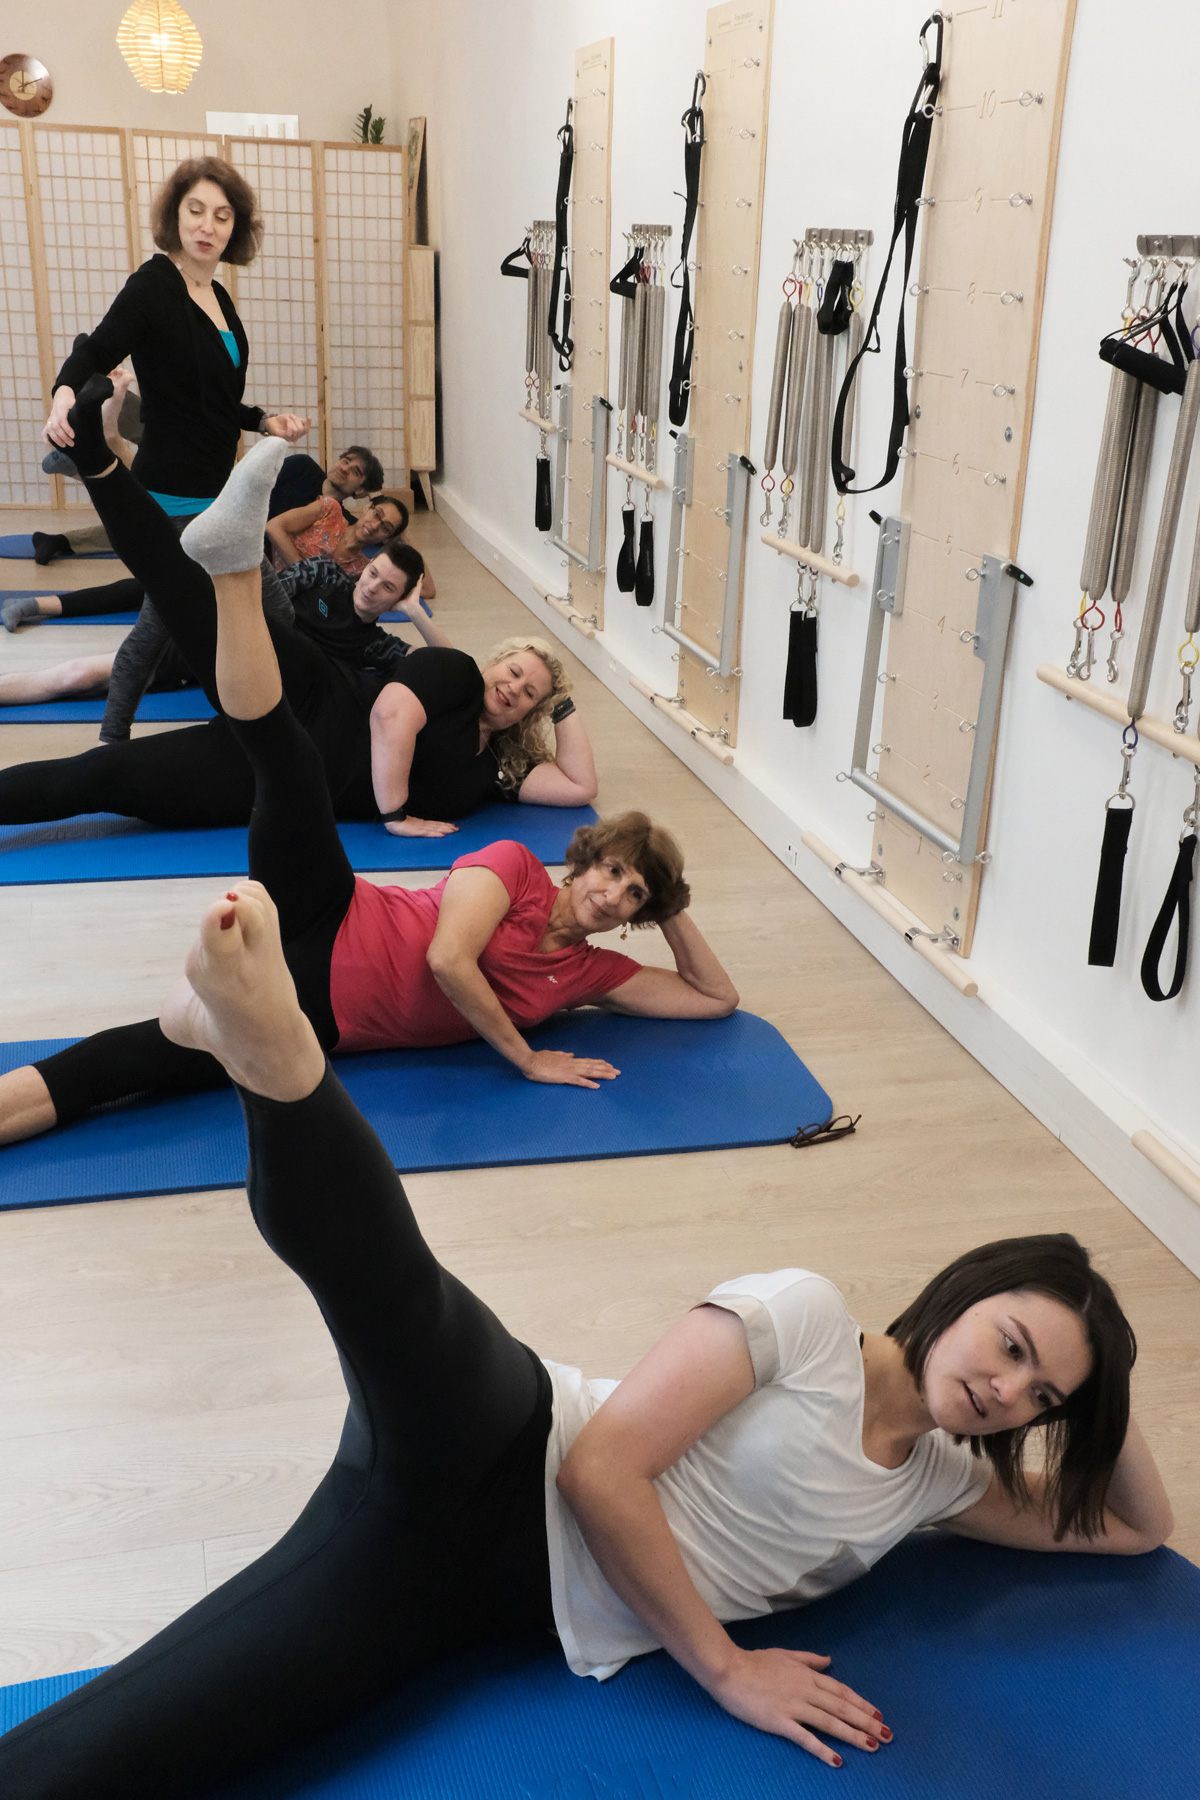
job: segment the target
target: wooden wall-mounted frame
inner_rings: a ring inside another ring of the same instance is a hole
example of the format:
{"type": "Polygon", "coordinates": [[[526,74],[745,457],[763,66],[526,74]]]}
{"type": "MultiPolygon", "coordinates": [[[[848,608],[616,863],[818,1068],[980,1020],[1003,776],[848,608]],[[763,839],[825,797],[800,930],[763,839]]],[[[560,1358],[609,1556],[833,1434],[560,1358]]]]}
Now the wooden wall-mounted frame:
{"type": "MultiPolygon", "coordinates": [[[[721,658],[728,583],[734,581],[740,594],[744,571],[744,532],[733,535],[729,516],[729,457],[748,456],[770,85],[773,0],[729,0],[706,15],[704,59],[705,146],[702,155],[695,255],[693,364],[687,430],[691,440],[692,500],[686,510],[678,587],[688,636],[712,657],[705,663],[681,647],[679,654],[678,700],[695,719],[731,746],[737,742],[739,678],[708,672],[721,658]],[[730,563],[731,537],[742,546],[734,567],[730,563]]],[[[672,618],[677,571],[667,568],[667,619],[672,618]]],[[[740,603],[733,629],[740,635],[740,603]]]]}
{"type": "MultiPolygon", "coordinates": [[[[609,360],[609,282],[611,222],[611,151],[615,41],[610,37],[575,52],[572,119],[575,145],[570,210],[570,240],[574,349],[570,379],[570,430],[558,453],[566,456],[567,498],[563,529],[564,542],[586,561],[590,544],[599,546],[598,559],[602,565],[606,526],[605,467],[594,455],[594,399],[607,399],[609,360]],[[592,503],[595,483],[600,483],[598,512],[592,503]]],[[[604,626],[604,567],[592,571],[570,559],[568,570],[568,600],[572,610],[600,630],[604,626]]]]}
{"type": "MultiPolygon", "coordinates": [[[[940,830],[957,839],[963,814],[984,672],[973,641],[982,558],[1017,558],[1057,163],[1075,0],[1041,0],[1033,7],[1000,3],[957,10],[945,20],[943,79],[926,176],[918,297],[912,356],[912,403],[900,514],[910,529],[903,613],[889,621],[881,712],[878,782],[940,830]]],[[[983,865],[958,866],[931,838],[879,807],[871,850],[888,890],[936,932],[953,932],[961,956],[970,952],[983,865]]],[[[985,799],[979,848],[987,843],[985,799]]]]}

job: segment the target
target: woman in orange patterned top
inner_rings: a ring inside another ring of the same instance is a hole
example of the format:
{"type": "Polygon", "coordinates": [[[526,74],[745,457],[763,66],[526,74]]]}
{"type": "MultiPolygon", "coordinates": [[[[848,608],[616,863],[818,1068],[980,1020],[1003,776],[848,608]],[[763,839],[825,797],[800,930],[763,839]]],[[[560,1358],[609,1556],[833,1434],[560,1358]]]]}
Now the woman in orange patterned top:
{"type": "Polygon", "coordinates": [[[340,503],[332,496],[323,496],[309,504],[278,515],[267,523],[267,534],[272,544],[276,566],[290,566],[304,559],[324,555],[338,563],[349,575],[356,577],[365,569],[368,559],[364,551],[402,533],[408,524],[407,509],[398,501],[382,494],[374,496],[358,520],[348,524],[340,503]]]}

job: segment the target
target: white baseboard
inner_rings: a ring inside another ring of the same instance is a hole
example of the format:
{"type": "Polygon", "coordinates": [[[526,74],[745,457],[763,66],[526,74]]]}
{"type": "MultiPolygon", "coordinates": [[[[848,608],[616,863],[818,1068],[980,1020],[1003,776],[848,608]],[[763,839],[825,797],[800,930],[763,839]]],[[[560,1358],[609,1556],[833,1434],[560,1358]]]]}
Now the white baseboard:
{"type": "MultiPolygon", "coordinates": [[[[1131,1145],[1136,1129],[1148,1129],[1187,1160],[1198,1161],[1195,1150],[1174,1140],[1167,1129],[1038,1021],[1024,1016],[1009,994],[976,970],[980,996],[965,999],[799,842],[803,823],[788,815],[734,766],[723,767],[630,687],[631,671],[616,659],[600,634],[592,641],[563,628],[561,618],[535,595],[533,583],[545,577],[516,547],[499,536],[453,488],[437,487],[438,511],[462,544],[532,612],[546,632],[566,642],[576,657],[738,817],[889,972],[993,1076],[1077,1157],[1194,1274],[1200,1277],[1200,1209],[1131,1145]]],[[[834,1096],[838,1108],[852,1107],[853,1095],[834,1096]]]]}

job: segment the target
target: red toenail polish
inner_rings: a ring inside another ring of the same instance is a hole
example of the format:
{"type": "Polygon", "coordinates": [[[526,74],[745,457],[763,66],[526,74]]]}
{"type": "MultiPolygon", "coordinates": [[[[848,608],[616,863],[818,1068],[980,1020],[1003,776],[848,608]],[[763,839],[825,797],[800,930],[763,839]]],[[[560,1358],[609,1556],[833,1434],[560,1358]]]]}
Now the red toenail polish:
{"type": "Polygon", "coordinates": [[[868,1749],[874,1751],[878,1749],[879,1745],[878,1741],[875,1737],[867,1736],[865,1741],[868,1749]]]}
{"type": "Polygon", "coordinates": [[[873,1709],[872,1716],[882,1722],[882,1713],[877,1709],[873,1709]]]}
{"type": "Polygon", "coordinates": [[[881,1726],[879,1732],[879,1737],[885,1742],[891,1742],[894,1734],[889,1727],[881,1726]]]}
{"type": "Polygon", "coordinates": [[[838,1755],[835,1754],[833,1758],[832,1766],[839,1768],[842,1766],[842,1758],[838,1755]]]}
{"type": "Polygon", "coordinates": [[[235,915],[231,912],[224,916],[220,923],[220,927],[223,931],[231,928],[234,922],[235,915]]]}

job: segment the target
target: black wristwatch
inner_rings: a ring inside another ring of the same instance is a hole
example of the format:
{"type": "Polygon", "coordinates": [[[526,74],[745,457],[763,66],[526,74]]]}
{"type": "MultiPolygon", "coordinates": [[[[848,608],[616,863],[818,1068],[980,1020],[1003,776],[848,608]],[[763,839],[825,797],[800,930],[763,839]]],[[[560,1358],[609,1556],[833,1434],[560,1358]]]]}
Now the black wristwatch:
{"type": "Polygon", "coordinates": [[[393,822],[402,822],[408,819],[407,807],[402,805],[385,815],[380,815],[380,821],[386,824],[393,822]]]}
{"type": "Polygon", "coordinates": [[[574,701],[570,696],[566,696],[558,702],[551,712],[551,721],[555,726],[576,710],[574,701]]]}

